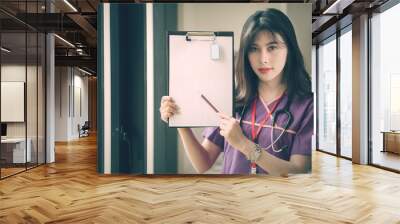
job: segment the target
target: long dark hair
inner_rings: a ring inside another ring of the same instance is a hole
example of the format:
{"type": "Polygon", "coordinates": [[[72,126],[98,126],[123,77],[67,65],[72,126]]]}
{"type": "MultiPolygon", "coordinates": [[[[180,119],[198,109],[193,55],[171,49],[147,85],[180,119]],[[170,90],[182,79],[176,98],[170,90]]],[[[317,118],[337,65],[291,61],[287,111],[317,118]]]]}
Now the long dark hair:
{"type": "Polygon", "coordinates": [[[252,69],[248,57],[249,50],[259,32],[264,31],[270,32],[274,37],[277,33],[281,36],[288,50],[286,63],[283,69],[283,76],[282,81],[287,85],[287,93],[289,98],[288,102],[291,102],[295,95],[301,96],[309,96],[311,93],[311,80],[309,75],[305,69],[303,57],[299,48],[293,26],[288,17],[283,13],[276,9],[268,9],[256,12],[248,18],[243,27],[241,35],[239,52],[238,53],[236,63],[236,70],[235,74],[237,83],[236,90],[236,99],[237,107],[240,108],[246,105],[257,93],[259,79],[252,69]]]}

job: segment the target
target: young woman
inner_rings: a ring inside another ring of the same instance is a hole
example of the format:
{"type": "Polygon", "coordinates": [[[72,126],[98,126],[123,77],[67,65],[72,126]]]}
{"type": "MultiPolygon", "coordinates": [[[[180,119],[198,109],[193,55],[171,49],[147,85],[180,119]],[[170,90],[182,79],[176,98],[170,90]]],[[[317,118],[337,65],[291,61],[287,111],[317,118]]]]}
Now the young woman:
{"type": "MultiPolygon", "coordinates": [[[[186,152],[197,172],[202,173],[208,170],[214,163],[220,153],[224,152],[223,174],[231,174],[267,173],[277,175],[286,175],[290,173],[303,173],[311,171],[311,141],[313,130],[313,98],[310,78],[304,67],[303,58],[300,51],[292,24],[286,15],[277,9],[268,9],[264,11],[258,11],[247,19],[242,31],[239,51],[236,63],[236,102],[237,108],[236,119],[219,112],[220,120],[219,127],[206,128],[203,134],[205,138],[201,144],[197,141],[190,128],[177,128],[186,152]]],[[[179,112],[178,107],[170,96],[164,96],[161,100],[161,119],[167,122],[168,118],[179,112]]]]}

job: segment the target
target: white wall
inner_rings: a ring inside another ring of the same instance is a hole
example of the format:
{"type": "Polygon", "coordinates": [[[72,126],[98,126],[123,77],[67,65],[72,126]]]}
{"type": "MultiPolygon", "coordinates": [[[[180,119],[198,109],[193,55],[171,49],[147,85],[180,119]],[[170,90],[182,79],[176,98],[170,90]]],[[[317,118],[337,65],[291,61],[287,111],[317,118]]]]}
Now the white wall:
{"type": "MultiPolygon", "coordinates": [[[[88,77],[83,75],[85,74],[75,69],[74,76],[75,79],[74,86],[80,88],[81,90],[81,99],[80,97],[81,103],[81,111],[82,109],[81,115],[77,110],[75,106],[75,118],[72,125],[72,133],[71,133],[74,138],[78,138],[78,131],[77,126],[78,124],[83,125],[85,121],[88,121],[88,77]]],[[[76,101],[77,100],[75,96],[75,103],[76,101]]],[[[77,94],[76,91],[75,94],[77,94]]]]}
{"type": "Polygon", "coordinates": [[[56,67],[55,72],[55,141],[67,141],[79,138],[78,137],[78,124],[83,125],[88,119],[88,79],[83,73],[76,69],[71,67],[56,67]],[[81,100],[82,114],[79,113],[79,98],[81,100]]]}
{"type": "MultiPolygon", "coordinates": [[[[45,90],[43,89],[44,83],[43,79],[44,75],[42,72],[42,67],[22,64],[18,64],[3,64],[1,67],[1,81],[18,82],[24,82],[26,85],[26,107],[20,108],[26,112],[26,122],[7,122],[7,137],[12,138],[19,138],[27,136],[30,140],[33,161],[36,162],[37,152],[40,164],[44,162],[44,140],[44,116],[43,112],[44,106],[44,94],[45,90]]],[[[1,108],[1,110],[10,110],[10,108],[1,108]]],[[[2,95],[2,98],[7,96],[2,95]]]]}
{"type": "Polygon", "coordinates": [[[72,121],[72,131],[71,133],[74,138],[79,136],[78,135],[78,131],[77,126],[78,124],[83,125],[85,121],[88,121],[88,77],[86,76],[82,76],[83,73],[80,73],[76,74],[77,70],[75,70],[74,81],[75,90],[74,95],[75,93],[74,100],[75,100],[74,104],[75,112],[72,121]],[[81,114],[79,111],[79,99],[81,102],[81,114]],[[80,100],[78,97],[77,89],[78,91],[80,88],[80,100]]]}
{"type": "Polygon", "coordinates": [[[312,43],[311,22],[311,4],[296,3],[286,4],[262,3],[216,3],[208,4],[200,3],[196,4],[192,3],[178,4],[178,29],[184,31],[234,31],[234,47],[236,52],[239,48],[240,36],[242,28],[247,18],[252,14],[258,10],[262,10],[268,8],[276,8],[287,14],[293,25],[296,33],[297,40],[304,58],[307,71],[311,74],[311,49],[312,43]]]}
{"type": "MultiPolygon", "coordinates": [[[[2,65],[1,68],[1,80],[4,81],[19,81],[26,82],[25,77],[26,73],[25,68],[26,70],[25,65],[11,64],[7,65],[2,65]]],[[[12,123],[7,123],[7,137],[25,137],[25,126],[26,126],[24,122],[10,122],[12,123]]],[[[27,67],[28,71],[32,69],[32,67],[27,67]]],[[[7,109],[5,108],[1,108],[1,110],[7,109]]]]}
{"type": "MultiPolygon", "coordinates": [[[[26,73],[25,69],[25,65],[20,65],[16,64],[12,65],[11,64],[9,65],[2,65],[1,68],[1,81],[21,81],[25,82],[25,73],[26,73]]],[[[28,66],[28,70],[33,68],[28,66]]]]}
{"type": "Polygon", "coordinates": [[[68,133],[67,127],[68,129],[67,120],[69,115],[68,112],[68,102],[69,98],[68,93],[69,78],[68,73],[68,67],[56,67],[55,70],[55,141],[68,141],[67,133],[68,133]]]}
{"type": "Polygon", "coordinates": [[[312,20],[311,3],[300,4],[296,4],[290,3],[292,4],[287,4],[287,9],[286,13],[293,24],[295,31],[297,40],[301,51],[303,56],[306,69],[310,75],[312,71],[311,66],[312,62],[312,58],[311,54],[312,50],[312,34],[311,29],[312,25],[311,22],[312,20]]]}
{"type": "MultiPolygon", "coordinates": [[[[178,30],[185,31],[234,31],[234,47],[237,52],[239,48],[240,36],[242,28],[247,18],[252,14],[258,10],[263,10],[267,8],[276,8],[287,14],[294,26],[298,42],[303,55],[307,70],[311,75],[311,47],[312,43],[311,24],[311,4],[283,4],[261,3],[214,3],[210,4],[200,3],[187,3],[178,5],[178,30]]],[[[178,173],[195,173],[195,171],[185,154],[183,146],[178,135],[178,173]]],[[[220,173],[222,162],[222,153],[220,157],[208,173],[220,173]]],[[[192,129],[199,142],[203,139],[201,135],[203,129],[192,129]]]]}
{"type": "MultiPolygon", "coordinates": [[[[26,79],[26,71],[27,71],[30,87],[35,86],[37,81],[32,80],[31,74],[36,77],[36,66],[29,66],[25,67],[25,65],[15,64],[1,65],[1,81],[11,81],[26,82],[25,77],[26,79]]],[[[27,103],[30,107],[27,112],[28,128],[28,138],[30,133],[36,132],[36,118],[37,120],[36,113],[36,105],[37,107],[36,100],[36,87],[32,88],[27,88],[27,103]]],[[[7,137],[25,137],[25,122],[7,122],[7,137]]],[[[7,110],[7,108],[1,108],[1,110],[7,110]]]]}
{"type": "Polygon", "coordinates": [[[234,47],[236,52],[239,48],[241,30],[247,18],[252,14],[258,10],[262,10],[268,7],[276,8],[286,13],[286,4],[277,4],[255,3],[214,3],[210,4],[198,3],[196,4],[192,3],[178,4],[178,29],[184,31],[234,31],[234,47]]]}

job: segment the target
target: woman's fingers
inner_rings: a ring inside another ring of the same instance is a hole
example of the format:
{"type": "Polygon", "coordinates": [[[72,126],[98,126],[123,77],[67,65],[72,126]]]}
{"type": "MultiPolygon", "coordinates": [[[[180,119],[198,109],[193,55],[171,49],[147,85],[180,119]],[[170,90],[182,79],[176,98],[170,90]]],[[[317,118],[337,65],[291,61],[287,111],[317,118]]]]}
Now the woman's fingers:
{"type": "Polygon", "coordinates": [[[176,108],[178,107],[170,106],[163,106],[165,107],[160,107],[160,109],[159,107],[160,113],[165,113],[169,112],[175,114],[179,112],[180,111],[176,108]]]}
{"type": "Polygon", "coordinates": [[[166,96],[168,97],[163,97],[161,101],[161,105],[175,104],[175,101],[171,98],[173,97],[166,96]]]}
{"type": "Polygon", "coordinates": [[[220,118],[223,119],[228,119],[231,117],[221,112],[219,112],[217,113],[220,118]]]}
{"type": "Polygon", "coordinates": [[[163,96],[161,99],[161,103],[165,102],[166,101],[173,101],[172,97],[170,96],[163,96]]]}
{"type": "Polygon", "coordinates": [[[162,108],[161,110],[161,114],[165,115],[164,116],[169,118],[170,117],[177,113],[177,110],[175,108],[171,107],[165,107],[167,108],[162,108]]]}
{"type": "Polygon", "coordinates": [[[230,116],[220,112],[218,114],[221,120],[229,121],[233,122],[237,120],[236,119],[230,116]]]}
{"type": "Polygon", "coordinates": [[[171,107],[175,109],[176,110],[178,110],[178,107],[174,101],[170,100],[165,100],[165,101],[161,103],[160,109],[163,108],[171,107]]]}
{"type": "Polygon", "coordinates": [[[232,125],[236,122],[237,122],[235,118],[227,116],[223,116],[225,117],[221,117],[220,121],[220,125],[222,125],[226,127],[230,125],[232,125]]]}
{"type": "Polygon", "coordinates": [[[165,112],[161,114],[161,119],[166,122],[168,122],[168,119],[174,115],[173,113],[169,112],[165,112]]]}
{"type": "Polygon", "coordinates": [[[163,96],[161,99],[161,105],[159,109],[161,115],[161,119],[166,122],[168,121],[168,119],[179,112],[179,109],[172,98],[173,97],[167,96],[163,96]]]}
{"type": "Polygon", "coordinates": [[[173,113],[169,112],[167,113],[166,114],[168,118],[169,118],[173,116],[173,113]]]}
{"type": "Polygon", "coordinates": [[[169,111],[174,113],[178,113],[179,111],[179,109],[177,105],[176,104],[172,104],[168,106],[167,109],[169,111]]]}
{"type": "Polygon", "coordinates": [[[161,100],[161,107],[169,104],[174,103],[174,101],[172,100],[173,99],[165,96],[163,96],[161,100]]]}
{"type": "Polygon", "coordinates": [[[173,108],[174,110],[178,110],[178,107],[173,100],[172,97],[167,96],[163,96],[161,100],[160,111],[166,110],[164,109],[167,108],[173,108]]]}
{"type": "Polygon", "coordinates": [[[227,131],[228,129],[229,131],[229,123],[225,120],[221,120],[220,123],[219,127],[220,129],[220,133],[222,136],[226,136],[225,135],[227,131]]]}
{"type": "Polygon", "coordinates": [[[221,118],[220,123],[221,128],[222,127],[226,127],[228,123],[227,124],[227,120],[222,120],[221,118]]]}

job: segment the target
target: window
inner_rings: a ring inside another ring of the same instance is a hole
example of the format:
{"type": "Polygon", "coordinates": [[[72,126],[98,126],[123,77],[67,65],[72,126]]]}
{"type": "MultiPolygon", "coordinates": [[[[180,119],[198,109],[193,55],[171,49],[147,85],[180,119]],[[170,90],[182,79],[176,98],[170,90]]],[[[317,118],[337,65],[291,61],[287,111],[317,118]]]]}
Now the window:
{"type": "MultiPolygon", "coordinates": [[[[392,135],[391,131],[400,130],[400,105],[399,101],[400,91],[400,68],[398,58],[398,53],[400,50],[400,44],[398,41],[400,38],[400,34],[396,28],[400,19],[400,3],[382,13],[373,15],[371,19],[371,27],[372,31],[371,42],[371,97],[370,101],[371,107],[370,115],[372,124],[371,123],[372,153],[371,155],[373,164],[397,170],[400,170],[400,155],[387,150],[389,148],[384,145],[385,140],[383,136],[387,134],[392,135]]],[[[395,143],[398,145],[393,148],[400,148],[400,143],[395,143]]],[[[400,138],[400,132],[395,139],[400,138]]]]}
{"type": "MultiPolygon", "coordinates": [[[[1,118],[2,127],[7,126],[6,131],[2,135],[2,140],[0,146],[0,179],[10,176],[45,163],[45,72],[45,62],[46,56],[45,47],[46,41],[45,34],[38,30],[26,26],[21,23],[15,23],[20,25],[6,26],[1,27],[0,32],[0,81],[1,99],[8,99],[8,105],[15,103],[16,110],[10,110],[4,100],[0,106],[1,114],[6,115],[1,118]],[[18,99],[13,102],[12,99],[18,99]]],[[[46,2],[42,1],[21,2],[17,3],[21,10],[21,16],[24,13],[37,13],[41,12],[41,6],[46,2]]],[[[0,11],[0,16],[4,21],[9,20],[10,23],[16,19],[0,11]]],[[[7,6],[11,2],[0,1],[0,6],[7,6]]]]}
{"type": "Polygon", "coordinates": [[[318,110],[318,149],[328,152],[336,154],[336,109],[336,72],[336,36],[334,35],[323,44],[319,45],[318,52],[318,110]]]}
{"type": "Polygon", "coordinates": [[[340,37],[340,145],[340,155],[345,157],[352,158],[352,38],[351,25],[342,31],[343,34],[340,37]]]}

